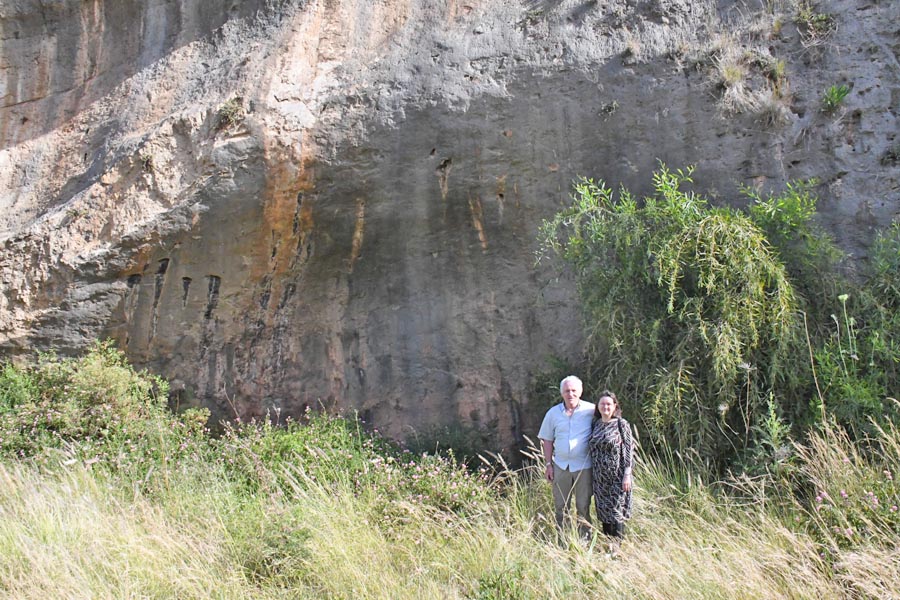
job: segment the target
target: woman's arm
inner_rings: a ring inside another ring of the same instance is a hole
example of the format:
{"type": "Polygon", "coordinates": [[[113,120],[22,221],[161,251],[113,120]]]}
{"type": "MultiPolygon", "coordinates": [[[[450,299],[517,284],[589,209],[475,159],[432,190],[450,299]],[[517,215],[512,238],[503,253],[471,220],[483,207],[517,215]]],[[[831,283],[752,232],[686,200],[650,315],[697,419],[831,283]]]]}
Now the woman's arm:
{"type": "Polygon", "coordinates": [[[623,419],[621,421],[622,426],[621,430],[622,434],[622,444],[624,467],[623,490],[628,492],[632,486],[632,473],[634,461],[634,453],[632,431],[628,422],[623,419]]]}

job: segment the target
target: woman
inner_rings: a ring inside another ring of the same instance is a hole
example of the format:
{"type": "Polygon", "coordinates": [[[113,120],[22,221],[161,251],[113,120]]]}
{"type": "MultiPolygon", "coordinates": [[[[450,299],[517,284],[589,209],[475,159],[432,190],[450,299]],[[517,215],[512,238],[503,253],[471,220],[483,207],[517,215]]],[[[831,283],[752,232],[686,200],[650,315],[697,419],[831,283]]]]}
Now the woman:
{"type": "Polygon", "coordinates": [[[597,518],[602,524],[602,532],[618,541],[624,536],[625,522],[630,518],[632,509],[632,493],[633,440],[629,424],[621,416],[621,410],[616,394],[603,390],[596,405],[589,444],[591,456],[593,489],[597,518]]]}

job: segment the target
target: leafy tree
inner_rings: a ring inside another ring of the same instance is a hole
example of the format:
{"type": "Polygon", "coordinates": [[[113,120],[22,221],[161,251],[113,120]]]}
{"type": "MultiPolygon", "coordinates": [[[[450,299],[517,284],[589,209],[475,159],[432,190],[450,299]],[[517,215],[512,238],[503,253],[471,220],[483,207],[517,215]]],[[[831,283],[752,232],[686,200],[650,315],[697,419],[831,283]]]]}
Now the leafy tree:
{"type": "Polygon", "coordinates": [[[663,165],[653,174],[653,194],[639,200],[624,188],[615,193],[601,181],[582,179],[575,183],[572,205],[542,225],[543,255],[557,254],[574,269],[586,317],[589,360],[606,366],[610,383],[640,403],[641,415],[654,439],[672,441],[681,449],[691,448],[720,460],[751,442],[754,425],[768,418],[770,394],[780,381],[793,377],[794,364],[788,362],[801,342],[802,322],[798,314],[799,301],[782,262],[758,223],[739,210],[711,207],[704,197],[686,189],[694,169],[672,170],[663,165]]]}

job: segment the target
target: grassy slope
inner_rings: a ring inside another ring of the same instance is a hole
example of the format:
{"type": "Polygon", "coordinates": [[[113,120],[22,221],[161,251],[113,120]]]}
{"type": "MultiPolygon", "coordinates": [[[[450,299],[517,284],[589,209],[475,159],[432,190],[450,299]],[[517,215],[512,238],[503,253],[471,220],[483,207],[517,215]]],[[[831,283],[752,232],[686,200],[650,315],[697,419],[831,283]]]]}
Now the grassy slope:
{"type": "Polygon", "coordinates": [[[523,470],[468,471],[450,458],[411,454],[362,429],[358,421],[311,413],[300,423],[239,425],[212,439],[202,427],[204,415],[195,411],[173,416],[165,407],[166,383],[131,368],[120,353],[102,343],[82,358],[61,360],[45,356],[29,369],[0,368],[0,598],[79,598],[681,598],[895,598],[900,596],[900,488],[893,479],[900,470],[900,432],[891,427],[863,446],[831,427],[814,434],[778,475],[711,483],[701,478],[702,467],[685,463],[676,454],[654,458],[642,453],[636,474],[636,513],[618,557],[609,558],[602,538],[588,546],[555,537],[549,488],[533,458],[523,470]]]}
{"type": "MultiPolygon", "coordinates": [[[[228,470],[226,462],[185,460],[141,481],[125,484],[114,475],[79,463],[47,469],[8,461],[0,467],[0,592],[10,598],[890,598],[900,594],[896,531],[888,521],[853,540],[830,538],[816,511],[750,494],[717,495],[683,468],[645,461],[638,476],[637,507],[628,538],[618,557],[610,560],[600,540],[589,549],[577,544],[558,544],[551,538],[549,490],[533,468],[507,474],[491,483],[463,474],[447,461],[412,461],[395,473],[408,480],[418,472],[424,484],[412,492],[392,489],[383,476],[366,476],[365,472],[333,461],[337,453],[347,458],[360,448],[350,436],[351,446],[317,449],[329,469],[317,471],[304,463],[310,458],[277,461],[276,472],[256,473],[274,484],[247,487],[247,480],[228,470]],[[454,484],[474,499],[446,507],[443,492],[454,484]],[[503,491],[478,490],[489,484],[503,491]]],[[[803,466],[812,476],[847,471],[845,440],[835,435],[807,448],[803,466]]],[[[300,435],[306,445],[316,428],[332,428],[328,420],[318,420],[300,435]]],[[[368,456],[370,475],[380,469],[377,453],[368,456]]],[[[259,447],[240,446],[241,453],[259,452],[259,447]]],[[[897,449],[896,431],[888,440],[897,449]]],[[[895,454],[889,468],[900,466],[895,454]]]]}

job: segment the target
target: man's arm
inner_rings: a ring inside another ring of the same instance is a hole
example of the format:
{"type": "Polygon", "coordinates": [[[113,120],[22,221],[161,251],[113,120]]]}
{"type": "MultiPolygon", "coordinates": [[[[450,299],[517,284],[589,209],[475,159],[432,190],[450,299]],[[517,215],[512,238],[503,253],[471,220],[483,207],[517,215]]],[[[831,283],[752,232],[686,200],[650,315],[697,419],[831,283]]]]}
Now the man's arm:
{"type": "Polygon", "coordinates": [[[545,475],[548,481],[553,481],[553,463],[552,461],[554,441],[541,439],[545,465],[545,475]]]}

